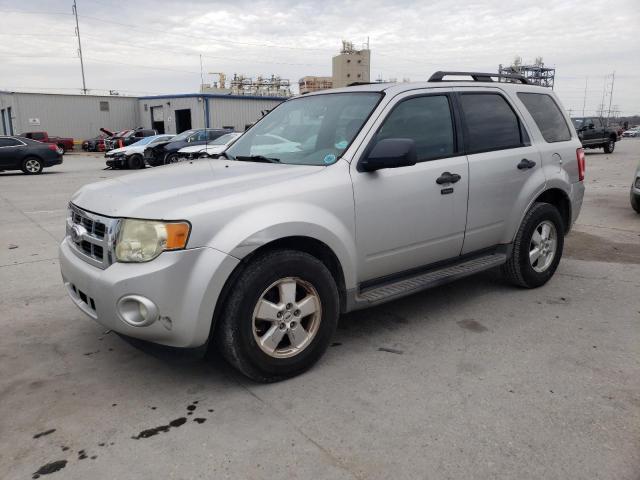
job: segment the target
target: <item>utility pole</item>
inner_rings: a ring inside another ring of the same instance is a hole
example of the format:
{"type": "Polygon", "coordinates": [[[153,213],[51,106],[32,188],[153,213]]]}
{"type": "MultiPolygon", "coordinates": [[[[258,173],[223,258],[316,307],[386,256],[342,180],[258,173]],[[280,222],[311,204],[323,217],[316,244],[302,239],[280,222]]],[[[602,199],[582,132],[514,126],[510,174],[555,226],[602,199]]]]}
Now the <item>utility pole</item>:
{"type": "Polygon", "coordinates": [[[583,101],[582,116],[584,119],[585,115],[585,111],[587,94],[588,79],[588,75],[585,80],[585,87],[583,101]]]}
{"type": "Polygon", "coordinates": [[[84,68],[82,51],[78,19],[77,7],[76,0],[74,0],[73,3],[72,10],[75,17],[76,27],[76,33],[78,40],[78,52],[80,60],[81,65],[82,81],[83,86],[82,90],[85,95],[87,94],[87,90],[86,86],[84,68]]]}
{"type": "Polygon", "coordinates": [[[611,115],[611,110],[613,94],[614,85],[615,77],[615,70],[612,74],[611,88],[610,91],[610,98],[608,110],[607,125],[609,124],[609,120],[611,115]]]}

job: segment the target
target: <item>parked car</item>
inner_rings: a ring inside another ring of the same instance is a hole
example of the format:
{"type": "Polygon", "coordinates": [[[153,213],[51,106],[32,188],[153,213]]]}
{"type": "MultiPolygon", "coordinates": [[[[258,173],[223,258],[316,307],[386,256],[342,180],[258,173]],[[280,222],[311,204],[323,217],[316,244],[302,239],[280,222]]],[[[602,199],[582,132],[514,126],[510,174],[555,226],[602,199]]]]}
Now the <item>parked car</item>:
{"type": "Polygon", "coordinates": [[[82,146],[82,150],[90,152],[101,152],[105,151],[105,139],[108,137],[105,135],[100,135],[83,141],[82,146]]]}
{"type": "Polygon", "coordinates": [[[640,137],[640,128],[633,128],[623,132],[622,135],[624,137],[640,137]]]}
{"type": "Polygon", "coordinates": [[[243,134],[238,132],[234,132],[232,133],[228,133],[221,136],[214,140],[203,145],[194,145],[182,148],[178,152],[178,156],[180,160],[210,157],[217,157],[222,153],[235,141],[243,134]]]}
{"type": "Polygon", "coordinates": [[[203,145],[210,141],[214,140],[221,136],[231,132],[231,130],[225,129],[194,129],[185,131],[175,136],[171,141],[164,143],[159,143],[146,149],[144,153],[144,160],[151,166],[156,166],[173,163],[180,161],[178,151],[186,146],[203,145]]]}
{"type": "Polygon", "coordinates": [[[19,135],[22,137],[38,141],[44,143],[52,144],[56,145],[61,148],[64,152],[68,151],[73,150],[74,146],[74,142],[73,138],[66,138],[55,136],[49,136],[47,132],[43,131],[36,132],[27,132],[19,135]]]}
{"type": "Polygon", "coordinates": [[[613,153],[618,136],[615,128],[608,127],[601,117],[577,117],[571,119],[584,148],[603,148],[605,153],[613,153]]]}
{"type": "Polygon", "coordinates": [[[561,259],[565,235],[580,213],[584,192],[585,156],[580,140],[552,90],[527,84],[525,77],[510,75],[517,83],[487,82],[496,74],[468,73],[474,81],[446,81],[448,76],[461,73],[436,72],[429,82],[363,85],[311,93],[282,102],[244,134],[218,159],[187,162],[82,187],[70,200],[66,236],[59,249],[62,277],[72,301],[89,317],[120,334],[175,347],[216,346],[233,366],[256,381],[274,381],[301,373],[315,363],[329,346],[341,313],[376,305],[500,265],[506,278],[522,288],[540,287],[552,277],[561,259]],[[296,147],[273,155],[263,139],[277,134],[296,147]]]}
{"type": "Polygon", "coordinates": [[[44,143],[23,137],[7,136],[0,136],[0,171],[15,170],[21,170],[27,174],[38,174],[42,172],[43,168],[61,164],[63,160],[63,149],[54,144],[44,143]]]}
{"type": "Polygon", "coordinates": [[[631,204],[633,208],[636,212],[640,214],[640,163],[636,170],[633,181],[631,186],[630,197],[631,204]]]}
{"type": "Polygon", "coordinates": [[[158,135],[157,129],[144,129],[140,127],[135,129],[125,130],[113,135],[105,141],[105,149],[108,151],[117,148],[119,148],[130,145],[138,141],[142,138],[158,135]]]}
{"type": "Polygon", "coordinates": [[[120,168],[139,169],[144,168],[145,164],[143,156],[145,148],[161,142],[166,142],[175,136],[171,134],[163,134],[142,138],[137,142],[125,147],[115,149],[105,153],[106,162],[107,166],[114,168],[120,168]]]}

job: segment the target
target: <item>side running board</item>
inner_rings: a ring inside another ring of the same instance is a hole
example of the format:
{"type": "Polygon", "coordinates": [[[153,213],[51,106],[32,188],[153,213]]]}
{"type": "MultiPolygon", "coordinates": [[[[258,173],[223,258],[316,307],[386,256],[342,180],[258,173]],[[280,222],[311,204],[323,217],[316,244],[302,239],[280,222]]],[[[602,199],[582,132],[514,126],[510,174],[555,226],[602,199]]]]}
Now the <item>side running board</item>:
{"type": "Polygon", "coordinates": [[[434,287],[504,264],[507,260],[507,254],[497,252],[457,263],[414,275],[362,290],[355,296],[353,310],[363,308],[392,300],[434,287]]]}

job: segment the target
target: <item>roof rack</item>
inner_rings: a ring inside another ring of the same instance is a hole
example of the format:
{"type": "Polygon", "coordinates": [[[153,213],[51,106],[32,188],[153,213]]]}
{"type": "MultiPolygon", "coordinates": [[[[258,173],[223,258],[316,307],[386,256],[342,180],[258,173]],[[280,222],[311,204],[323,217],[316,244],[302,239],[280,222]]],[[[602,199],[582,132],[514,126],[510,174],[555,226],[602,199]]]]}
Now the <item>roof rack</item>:
{"type": "Polygon", "coordinates": [[[492,76],[498,78],[499,83],[503,79],[515,80],[519,81],[523,84],[529,84],[528,80],[522,75],[517,74],[493,73],[467,72],[443,71],[437,71],[429,78],[428,82],[456,81],[454,80],[444,80],[444,77],[449,76],[466,76],[471,77],[473,81],[480,82],[493,82],[492,76]]]}

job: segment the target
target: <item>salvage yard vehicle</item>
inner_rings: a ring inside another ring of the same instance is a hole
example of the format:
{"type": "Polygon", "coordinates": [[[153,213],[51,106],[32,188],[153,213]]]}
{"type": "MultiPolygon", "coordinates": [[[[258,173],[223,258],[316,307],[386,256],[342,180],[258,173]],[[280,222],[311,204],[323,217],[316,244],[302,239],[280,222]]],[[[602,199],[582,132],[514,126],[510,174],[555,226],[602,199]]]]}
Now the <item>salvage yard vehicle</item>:
{"type": "Polygon", "coordinates": [[[144,138],[157,135],[159,133],[154,129],[144,129],[141,127],[134,129],[126,130],[117,133],[105,140],[105,148],[107,151],[130,145],[144,138]]]}
{"type": "Polygon", "coordinates": [[[38,141],[44,143],[56,145],[63,150],[63,153],[67,151],[73,150],[74,146],[74,142],[73,138],[66,138],[54,136],[49,136],[47,132],[41,131],[36,132],[27,132],[19,135],[19,136],[30,139],[38,141]]]}
{"type": "Polygon", "coordinates": [[[616,129],[608,127],[603,119],[599,117],[577,117],[571,119],[584,148],[603,148],[605,153],[613,153],[618,136],[616,129]]]}
{"type": "Polygon", "coordinates": [[[235,141],[243,134],[239,132],[234,132],[225,134],[210,142],[208,142],[203,145],[195,145],[182,148],[178,152],[178,156],[180,160],[188,160],[198,158],[217,158],[222,153],[235,141]]]}
{"type": "Polygon", "coordinates": [[[48,144],[22,137],[4,136],[0,136],[0,171],[15,170],[21,170],[27,174],[40,174],[45,167],[49,167],[63,163],[63,150],[55,144],[48,144]]]}
{"type": "Polygon", "coordinates": [[[113,168],[117,168],[140,169],[146,167],[143,156],[145,148],[152,146],[158,143],[168,141],[175,136],[171,134],[164,134],[146,137],[128,146],[111,150],[105,154],[106,161],[106,165],[113,168]]]}
{"type": "Polygon", "coordinates": [[[640,137],[640,127],[637,127],[624,131],[622,134],[623,137],[640,137]]]}
{"type": "Polygon", "coordinates": [[[636,212],[640,214],[640,163],[635,173],[631,188],[630,195],[631,206],[636,212]]]}
{"type": "Polygon", "coordinates": [[[92,319],[119,334],[174,347],[217,347],[230,364],[252,379],[267,382],[298,375],[313,365],[324,353],[332,339],[340,314],[383,303],[494,267],[501,267],[506,278],[520,287],[535,289],[553,277],[563,252],[564,237],[580,213],[584,193],[585,157],[579,138],[552,90],[530,85],[523,76],[509,75],[510,83],[492,81],[496,74],[436,71],[429,82],[363,85],[311,93],[282,102],[240,137],[219,159],[182,163],[88,185],[74,194],[69,205],[66,236],[59,249],[62,277],[73,303],[92,319]],[[274,156],[268,138],[273,135],[286,139],[293,147],[274,156]],[[447,81],[452,76],[468,76],[472,81],[447,81]]]}
{"type": "Polygon", "coordinates": [[[151,166],[157,166],[174,163],[180,161],[179,150],[188,146],[203,145],[218,138],[223,135],[231,133],[231,130],[225,129],[194,129],[185,131],[177,135],[168,142],[155,145],[145,149],[144,156],[145,161],[151,166]]]}

